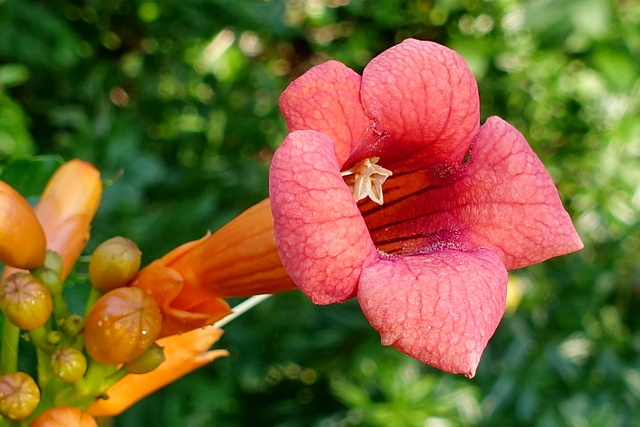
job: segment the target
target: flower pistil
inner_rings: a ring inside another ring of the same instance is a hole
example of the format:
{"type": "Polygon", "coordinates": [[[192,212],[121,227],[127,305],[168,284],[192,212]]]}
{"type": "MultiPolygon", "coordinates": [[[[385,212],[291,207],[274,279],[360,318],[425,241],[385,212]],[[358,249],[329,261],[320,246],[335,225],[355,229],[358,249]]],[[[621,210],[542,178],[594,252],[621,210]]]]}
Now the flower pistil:
{"type": "Polygon", "coordinates": [[[371,157],[358,162],[350,168],[340,173],[344,178],[345,182],[350,189],[356,202],[364,199],[368,197],[377,204],[381,205],[384,203],[383,196],[382,186],[386,179],[393,174],[390,170],[384,168],[377,164],[379,157],[371,157]]]}

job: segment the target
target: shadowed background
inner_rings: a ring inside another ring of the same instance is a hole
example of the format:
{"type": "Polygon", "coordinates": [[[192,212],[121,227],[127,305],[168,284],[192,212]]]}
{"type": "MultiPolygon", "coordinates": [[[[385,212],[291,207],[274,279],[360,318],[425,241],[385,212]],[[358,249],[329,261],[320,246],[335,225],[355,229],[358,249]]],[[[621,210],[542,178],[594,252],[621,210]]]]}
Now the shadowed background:
{"type": "MultiPolygon", "coordinates": [[[[32,155],[76,157],[95,163],[108,183],[86,254],[104,239],[120,234],[138,242],[145,264],[178,245],[216,229],[266,195],[269,159],[286,134],[276,101],[287,83],[314,65],[333,57],[359,72],[372,57],[408,36],[440,42],[463,54],[479,82],[483,120],[495,113],[518,127],[549,170],[587,248],[581,252],[511,273],[509,311],[489,345],[474,380],[442,373],[380,344],[378,335],[366,322],[354,301],[330,307],[313,306],[300,292],[278,295],[229,325],[219,347],[230,349],[231,356],[195,372],[141,402],[114,421],[113,426],[412,426],[507,425],[632,426],[640,419],[640,335],[639,331],[640,237],[640,3],[628,0],[492,0],[287,0],[181,0],[135,1],[113,0],[0,0],[0,169],[22,167],[17,159],[32,155]]],[[[44,180],[23,180],[21,191],[33,196],[41,190],[44,180]]],[[[86,283],[86,259],[75,279],[79,292],[86,283]]],[[[41,162],[54,168],[58,157],[47,157],[41,162]]]]}

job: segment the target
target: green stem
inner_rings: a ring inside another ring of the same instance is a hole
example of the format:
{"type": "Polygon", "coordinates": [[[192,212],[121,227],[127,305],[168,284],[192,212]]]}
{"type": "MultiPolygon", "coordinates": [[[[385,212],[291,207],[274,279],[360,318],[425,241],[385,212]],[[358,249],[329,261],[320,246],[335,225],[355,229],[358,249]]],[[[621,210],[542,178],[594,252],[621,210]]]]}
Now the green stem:
{"type": "Polygon", "coordinates": [[[88,368],[85,377],[75,383],[75,389],[78,395],[85,396],[90,395],[97,396],[106,390],[105,385],[106,379],[117,373],[119,367],[112,365],[104,365],[99,363],[94,360],[90,359],[88,368]]]}
{"type": "Polygon", "coordinates": [[[0,353],[0,374],[5,374],[17,371],[18,361],[18,351],[20,335],[20,329],[5,318],[4,320],[2,340],[2,347],[0,353]]]}
{"type": "Polygon", "coordinates": [[[52,295],[53,303],[53,311],[56,322],[60,322],[67,318],[68,314],[67,303],[61,292],[56,294],[52,295]]]}
{"type": "Polygon", "coordinates": [[[41,388],[46,387],[53,375],[50,361],[50,357],[54,349],[48,341],[47,339],[48,329],[43,326],[30,331],[29,332],[30,338],[36,349],[38,377],[38,382],[41,388]]]}

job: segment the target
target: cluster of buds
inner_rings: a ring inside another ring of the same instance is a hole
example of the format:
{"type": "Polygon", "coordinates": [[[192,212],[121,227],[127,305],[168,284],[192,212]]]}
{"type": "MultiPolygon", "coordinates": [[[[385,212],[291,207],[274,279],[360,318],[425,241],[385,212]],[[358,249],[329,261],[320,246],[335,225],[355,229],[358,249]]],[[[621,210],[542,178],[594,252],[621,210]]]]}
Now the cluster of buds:
{"type": "Polygon", "coordinates": [[[0,308],[4,317],[0,358],[0,419],[10,420],[18,425],[45,425],[96,426],[94,419],[85,411],[114,384],[130,373],[140,374],[152,371],[165,360],[163,349],[155,343],[163,325],[163,316],[156,300],[143,290],[129,286],[141,266],[141,252],[133,241],[122,237],[115,237],[104,242],[95,249],[89,264],[89,277],[92,286],[83,313],[71,313],[64,290],[65,281],[88,238],[89,225],[97,208],[102,190],[98,172],[86,162],[70,161],[55,173],[35,210],[16,190],[0,180],[0,198],[3,208],[0,212],[0,263],[5,264],[0,285],[0,308]],[[19,362],[20,336],[35,347],[38,367],[24,372],[17,371],[25,364],[19,362]]]}
{"type": "MultiPolygon", "coordinates": [[[[67,279],[89,239],[90,225],[100,202],[102,187],[98,171],[86,162],[72,159],[54,173],[34,209],[16,190],[0,180],[0,263],[4,264],[0,286],[0,308],[4,316],[0,354],[0,424],[7,419],[13,425],[88,427],[96,425],[93,417],[115,416],[145,396],[219,357],[229,355],[225,350],[209,350],[222,334],[219,320],[232,313],[224,298],[255,296],[227,319],[247,310],[271,293],[292,289],[293,284],[281,265],[275,247],[269,201],[250,209],[217,232],[180,246],[141,269],[141,252],[132,240],[116,236],[100,244],[92,253],[88,267],[90,290],[83,311],[67,300],[79,301],[67,279]],[[35,347],[37,367],[26,366],[18,357],[22,339],[35,347]]],[[[71,277],[73,282],[87,284],[82,273],[71,277]]]]}
{"type": "Polygon", "coordinates": [[[46,367],[39,366],[39,384],[27,373],[12,371],[13,366],[1,366],[4,374],[0,378],[0,416],[12,420],[21,420],[38,415],[38,419],[43,420],[46,414],[59,417],[59,412],[46,411],[39,415],[38,407],[42,393],[51,393],[56,401],[71,406],[88,406],[118,379],[129,373],[141,374],[151,371],[164,361],[163,349],[155,344],[162,327],[162,314],[155,300],[139,288],[128,286],[140,268],[142,254],[135,243],[123,237],[115,237],[104,242],[96,248],[89,264],[89,276],[93,286],[87,303],[86,316],[68,313],[63,294],[62,259],[59,254],[48,250],[43,265],[29,271],[19,271],[8,275],[0,285],[0,307],[5,317],[5,328],[27,331],[27,338],[36,346],[39,363],[46,359],[46,367]]]}

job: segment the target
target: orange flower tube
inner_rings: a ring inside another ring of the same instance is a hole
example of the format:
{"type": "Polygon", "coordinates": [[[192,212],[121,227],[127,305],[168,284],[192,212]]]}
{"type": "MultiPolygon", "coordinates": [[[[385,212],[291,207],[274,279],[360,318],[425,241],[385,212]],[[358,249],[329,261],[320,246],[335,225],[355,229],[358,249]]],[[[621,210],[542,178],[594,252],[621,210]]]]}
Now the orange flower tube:
{"type": "Polygon", "coordinates": [[[142,374],[128,374],[114,385],[106,392],[108,399],[98,399],[87,411],[92,415],[97,417],[112,416],[118,415],[135,403],[148,395],[196,369],[209,363],[219,357],[227,356],[228,352],[224,350],[217,350],[207,351],[213,343],[217,342],[224,331],[213,326],[208,326],[190,331],[180,335],[175,335],[158,340],[157,343],[160,347],[164,347],[165,361],[157,368],[148,373],[142,374]]]}
{"type": "Polygon", "coordinates": [[[99,172],[92,164],[75,159],[64,163],[54,174],[49,181],[35,210],[36,215],[41,223],[47,238],[47,248],[59,253],[63,260],[62,279],[67,276],[88,241],[90,224],[98,208],[102,193],[102,185],[99,172]]]}
{"type": "Polygon", "coordinates": [[[268,198],[247,210],[216,232],[180,246],[141,270],[133,281],[132,286],[140,287],[155,298],[163,312],[163,329],[159,336],[175,334],[213,323],[231,312],[223,298],[275,293],[294,289],[295,285],[282,267],[275,245],[273,222],[268,198]]]}
{"type": "Polygon", "coordinates": [[[0,262],[17,268],[30,269],[36,268],[43,264],[46,253],[46,244],[44,232],[33,210],[27,201],[15,190],[5,182],[0,181],[0,262]]]}

